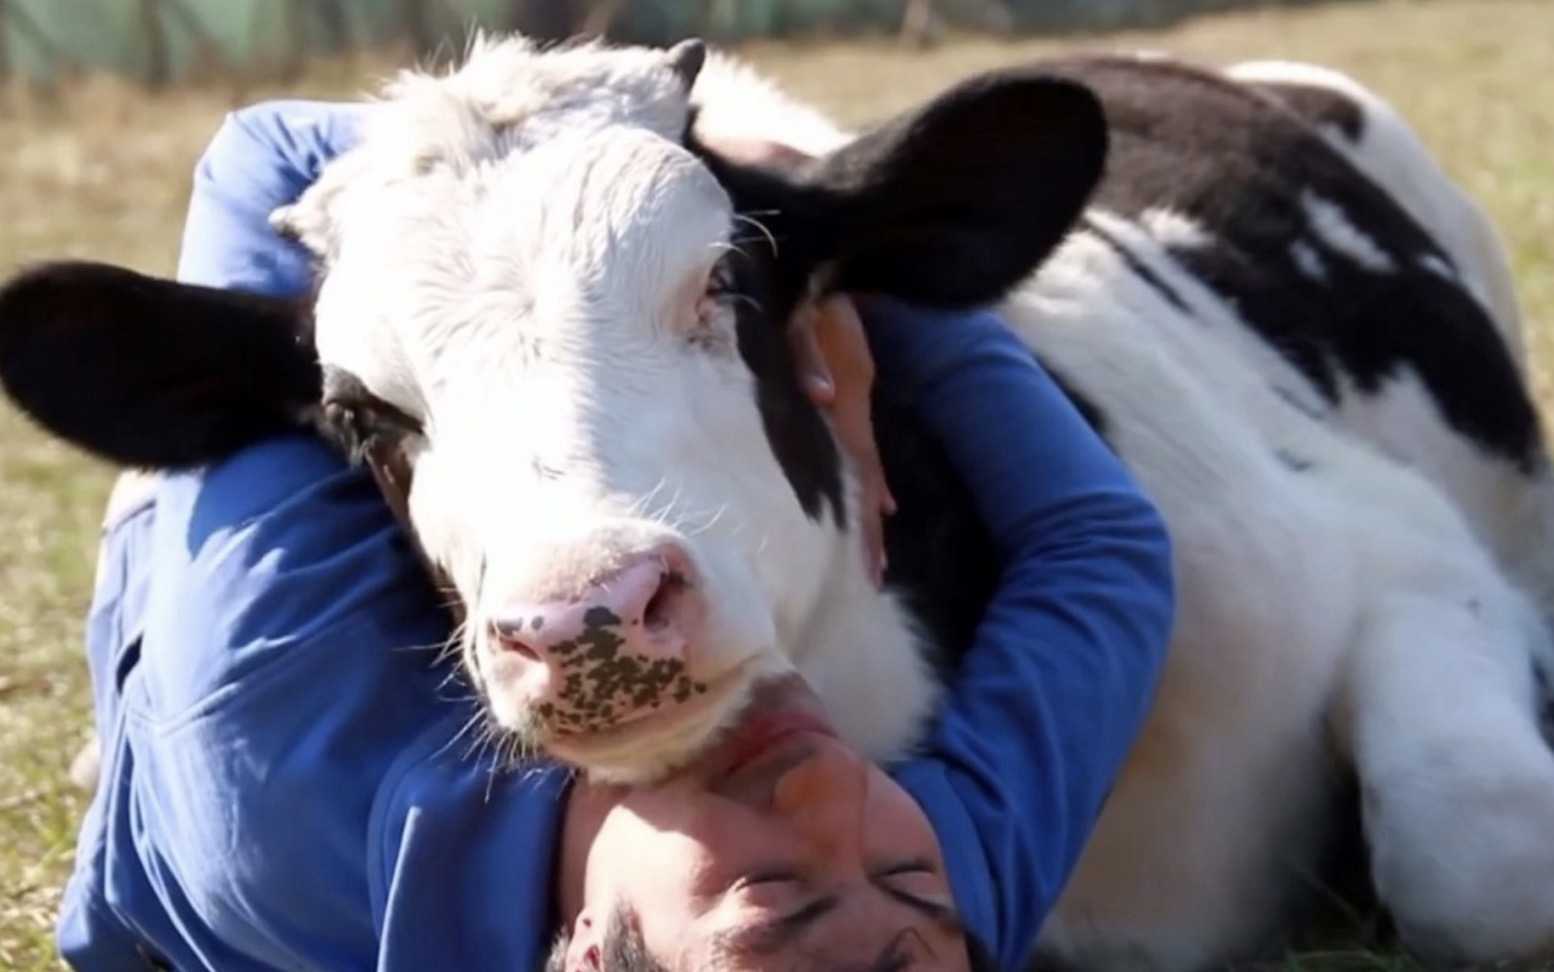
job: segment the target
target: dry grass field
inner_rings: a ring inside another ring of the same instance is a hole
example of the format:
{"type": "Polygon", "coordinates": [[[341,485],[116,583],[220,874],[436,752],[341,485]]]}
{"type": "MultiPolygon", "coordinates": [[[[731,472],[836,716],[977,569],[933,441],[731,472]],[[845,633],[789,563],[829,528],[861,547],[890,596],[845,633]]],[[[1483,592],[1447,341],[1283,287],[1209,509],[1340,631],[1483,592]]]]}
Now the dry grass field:
{"type": "MultiPolygon", "coordinates": [[[[796,91],[857,124],[918,99],[970,71],[1074,47],[1162,49],[1213,63],[1268,56],[1315,60],[1346,70],[1394,100],[1462,182],[1488,207],[1509,241],[1528,319],[1541,401],[1554,405],[1554,251],[1554,3],[1549,0],[1385,1],[1238,14],[1192,22],[1167,31],[1034,42],[966,39],[920,53],[888,43],[764,44],[748,49],[749,56],[796,91]]],[[[0,968],[30,970],[56,967],[50,930],[60,887],[68,873],[82,800],[65,781],[65,766],[88,732],[88,686],[79,644],[91,581],[97,520],[110,472],[49,441],[0,404],[0,968]]],[[[370,88],[392,61],[379,57],[316,66],[287,88],[210,86],[152,97],[117,82],[85,79],[47,98],[14,90],[0,96],[0,275],[40,258],[89,257],[165,274],[173,269],[192,163],[227,109],[269,95],[348,96],[370,88]]],[[[1294,954],[1276,967],[1294,969],[1391,969],[1408,967],[1402,959],[1370,950],[1362,921],[1337,950],[1294,954]]]]}

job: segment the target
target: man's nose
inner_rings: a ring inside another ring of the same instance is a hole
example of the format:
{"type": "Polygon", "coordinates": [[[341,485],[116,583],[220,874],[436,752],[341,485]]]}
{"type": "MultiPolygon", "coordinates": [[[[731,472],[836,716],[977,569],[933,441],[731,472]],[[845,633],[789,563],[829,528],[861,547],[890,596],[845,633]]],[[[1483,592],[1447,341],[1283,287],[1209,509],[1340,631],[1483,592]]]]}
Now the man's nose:
{"type": "Polygon", "coordinates": [[[773,809],[827,855],[842,855],[856,845],[861,837],[869,776],[868,763],[841,743],[823,745],[811,756],[785,772],[776,782],[772,799],[773,809]]]}

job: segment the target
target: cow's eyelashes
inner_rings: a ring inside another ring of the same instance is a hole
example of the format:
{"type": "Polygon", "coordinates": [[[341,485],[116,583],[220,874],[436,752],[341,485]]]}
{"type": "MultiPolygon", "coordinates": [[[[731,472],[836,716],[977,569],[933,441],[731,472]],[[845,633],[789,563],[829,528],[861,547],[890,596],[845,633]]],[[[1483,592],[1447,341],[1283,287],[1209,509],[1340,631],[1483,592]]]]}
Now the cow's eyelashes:
{"type": "Polygon", "coordinates": [[[354,462],[359,462],[367,455],[387,445],[396,445],[408,437],[423,435],[423,428],[419,421],[395,406],[371,394],[360,381],[352,376],[337,372],[326,377],[326,394],[321,406],[320,431],[354,462]]]}
{"type": "Polygon", "coordinates": [[[323,403],[323,423],[325,433],[355,462],[359,462],[365,454],[382,445],[422,433],[420,424],[404,413],[385,403],[344,402],[336,400],[323,403]]]}
{"type": "Polygon", "coordinates": [[[735,283],[733,270],[730,264],[730,254],[725,254],[714,266],[708,277],[705,293],[706,297],[715,300],[719,300],[733,294],[735,283]]]}
{"type": "Polygon", "coordinates": [[[729,264],[729,254],[725,254],[709,272],[702,297],[696,303],[694,325],[685,336],[690,346],[706,351],[731,353],[734,346],[734,323],[738,313],[736,305],[749,299],[739,292],[735,275],[729,264]]]}

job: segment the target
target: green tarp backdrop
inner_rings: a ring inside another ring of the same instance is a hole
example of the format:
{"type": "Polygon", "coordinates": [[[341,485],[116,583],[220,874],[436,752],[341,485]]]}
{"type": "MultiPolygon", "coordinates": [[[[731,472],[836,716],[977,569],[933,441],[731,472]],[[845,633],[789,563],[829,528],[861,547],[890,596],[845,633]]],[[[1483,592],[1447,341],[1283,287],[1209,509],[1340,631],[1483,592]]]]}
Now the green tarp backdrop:
{"type": "Polygon", "coordinates": [[[309,55],[399,40],[430,50],[450,40],[456,49],[475,24],[496,30],[518,28],[541,36],[564,37],[580,31],[607,32],[616,38],[661,43],[692,33],[721,40],[820,31],[895,31],[928,18],[995,30],[1089,28],[1163,22],[1205,10],[1248,5],[1248,0],[0,0],[0,74],[50,81],[78,69],[106,70],[159,84],[205,70],[266,74],[283,72],[309,55]]]}

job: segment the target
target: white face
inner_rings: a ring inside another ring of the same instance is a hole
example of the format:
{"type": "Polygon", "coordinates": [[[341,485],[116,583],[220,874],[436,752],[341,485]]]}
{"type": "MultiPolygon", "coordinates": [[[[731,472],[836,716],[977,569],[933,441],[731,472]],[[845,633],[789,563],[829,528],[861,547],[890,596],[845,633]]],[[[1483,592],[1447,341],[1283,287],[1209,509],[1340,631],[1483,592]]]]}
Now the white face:
{"type": "Polygon", "coordinates": [[[739,224],[723,187],[680,142],[687,118],[686,89],[660,52],[584,49],[540,56],[512,42],[480,52],[451,79],[409,79],[370,122],[364,142],[279,220],[326,258],[315,321],[318,356],[421,425],[408,511],[419,542],[467,608],[463,655],[498,724],[531,744],[607,777],[656,773],[684,760],[738,710],[755,680],[790,668],[780,649],[815,602],[830,563],[851,547],[826,504],[807,511],[768,434],[790,399],[763,417],[756,376],[740,352],[735,326],[743,298],[720,291],[739,224]]]}

